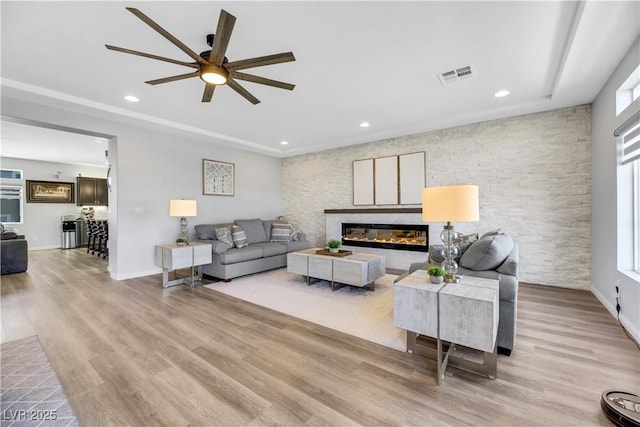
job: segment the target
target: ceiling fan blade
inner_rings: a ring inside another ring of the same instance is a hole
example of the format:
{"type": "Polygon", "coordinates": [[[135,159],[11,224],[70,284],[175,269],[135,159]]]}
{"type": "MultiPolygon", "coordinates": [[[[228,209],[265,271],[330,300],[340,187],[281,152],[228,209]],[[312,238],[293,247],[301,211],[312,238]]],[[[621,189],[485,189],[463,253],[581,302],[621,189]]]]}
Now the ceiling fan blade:
{"type": "Polygon", "coordinates": [[[206,84],[202,99],[202,102],[210,102],[212,99],[216,85],[210,84],[206,84]]]}
{"type": "Polygon", "coordinates": [[[246,99],[250,102],[255,105],[261,102],[235,81],[233,79],[229,78],[227,81],[227,85],[246,99]]]}
{"type": "Polygon", "coordinates": [[[283,53],[253,58],[230,62],[223,66],[229,71],[233,71],[262,66],[286,62],[295,61],[295,58],[292,52],[283,53]]]}
{"type": "Polygon", "coordinates": [[[164,29],[154,21],[139,10],[135,8],[131,7],[125,8],[132,13],[141,20],[151,27],[156,31],[167,39],[200,64],[205,65],[208,63],[205,60],[187,46],[164,29]]]}
{"type": "Polygon", "coordinates": [[[151,85],[154,85],[171,82],[184,79],[195,77],[199,75],[199,71],[196,71],[196,72],[178,75],[162,78],[148,81],[144,82],[151,85]]]}
{"type": "Polygon", "coordinates": [[[107,49],[129,54],[140,56],[156,60],[162,61],[193,68],[200,68],[196,63],[189,63],[182,61],[176,60],[155,55],[133,50],[114,46],[110,45],[104,45],[107,49]]]}
{"type": "Polygon", "coordinates": [[[236,19],[235,17],[224,10],[221,10],[216,32],[213,40],[213,44],[210,56],[208,61],[220,66],[222,65],[229,42],[236,19]]]}
{"type": "Polygon", "coordinates": [[[230,77],[237,79],[270,86],[276,87],[288,90],[293,90],[295,87],[295,85],[266,78],[264,77],[234,71],[230,73],[230,77]]]}

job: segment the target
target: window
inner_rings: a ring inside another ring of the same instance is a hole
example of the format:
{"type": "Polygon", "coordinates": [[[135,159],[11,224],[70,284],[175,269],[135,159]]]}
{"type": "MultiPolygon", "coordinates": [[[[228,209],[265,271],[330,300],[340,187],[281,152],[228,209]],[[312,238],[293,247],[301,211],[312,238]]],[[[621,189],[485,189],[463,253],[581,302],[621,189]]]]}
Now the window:
{"type": "Polygon", "coordinates": [[[633,234],[634,238],[633,261],[633,267],[635,272],[640,273],[640,160],[635,160],[632,165],[633,171],[633,180],[632,184],[633,188],[633,196],[632,200],[633,212],[633,234]]]}
{"type": "Polygon", "coordinates": [[[21,180],[22,178],[23,172],[22,170],[4,169],[0,169],[0,178],[5,179],[16,179],[21,180]]]}
{"type": "Polygon", "coordinates": [[[0,188],[0,221],[3,223],[14,223],[21,224],[23,221],[23,186],[18,186],[2,185],[0,188]]]}
{"type": "Polygon", "coordinates": [[[616,116],[618,116],[636,100],[640,95],[640,66],[638,66],[629,76],[618,89],[616,92],[616,116]]]}
{"type": "Polygon", "coordinates": [[[629,119],[614,132],[617,141],[618,163],[617,179],[618,233],[618,270],[623,271],[640,273],[640,111],[629,119]]]}

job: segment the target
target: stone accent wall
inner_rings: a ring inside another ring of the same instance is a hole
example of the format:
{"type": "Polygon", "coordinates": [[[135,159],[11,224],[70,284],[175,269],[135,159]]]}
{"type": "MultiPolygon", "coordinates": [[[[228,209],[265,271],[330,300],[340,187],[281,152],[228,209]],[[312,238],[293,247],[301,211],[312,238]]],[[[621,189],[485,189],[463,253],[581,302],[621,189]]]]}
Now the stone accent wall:
{"type": "MultiPolygon", "coordinates": [[[[590,289],[591,227],[591,105],[582,105],[568,108],[468,125],[287,158],[282,161],[283,212],[286,218],[308,234],[309,240],[323,247],[325,240],[325,226],[324,209],[353,208],[352,160],[426,151],[426,186],[454,184],[478,184],[480,195],[480,222],[455,224],[457,231],[482,233],[498,228],[512,235],[520,246],[521,265],[520,279],[525,282],[581,289],[590,289]]],[[[443,224],[432,224],[431,228],[436,234],[443,224]]]]}

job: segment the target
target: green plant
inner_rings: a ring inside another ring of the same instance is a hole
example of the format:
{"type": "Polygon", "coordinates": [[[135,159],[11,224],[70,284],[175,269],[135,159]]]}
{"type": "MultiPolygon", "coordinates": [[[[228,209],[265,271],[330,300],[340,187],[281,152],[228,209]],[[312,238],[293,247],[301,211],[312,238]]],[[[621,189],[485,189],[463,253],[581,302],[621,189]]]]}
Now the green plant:
{"type": "Polygon", "coordinates": [[[433,276],[443,276],[445,275],[445,271],[440,267],[434,266],[435,267],[430,267],[427,271],[428,275],[433,276]]]}
{"type": "Polygon", "coordinates": [[[176,243],[186,243],[186,238],[181,237],[177,237],[179,238],[176,238],[176,243]]]}
{"type": "Polygon", "coordinates": [[[327,247],[334,249],[336,249],[340,247],[341,245],[341,241],[337,240],[329,240],[327,243],[327,247]]]}

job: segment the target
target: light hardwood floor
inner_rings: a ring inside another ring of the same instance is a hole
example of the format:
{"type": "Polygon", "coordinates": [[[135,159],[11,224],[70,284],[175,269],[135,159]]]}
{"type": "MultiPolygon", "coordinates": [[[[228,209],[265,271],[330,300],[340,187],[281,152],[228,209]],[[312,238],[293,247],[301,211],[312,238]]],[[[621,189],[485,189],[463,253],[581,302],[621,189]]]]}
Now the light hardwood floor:
{"type": "Polygon", "coordinates": [[[520,286],[518,313],[518,340],[512,357],[498,356],[498,379],[491,380],[449,369],[443,385],[435,386],[433,363],[415,355],[406,354],[247,303],[208,289],[178,287],[162,290],[160,275],[117,282],[108,278],[105,262],[78,250],[31,251],[29,273],[1,276],[2,342],[37,334],[83,426],[166,425],[170,426],[261,425],[444,425],[567,426],[610,425],[599,406],[601,393],[608,389],[640,390],[640,354],[612,317],[589,292],[527,285],[520,286]]]}

